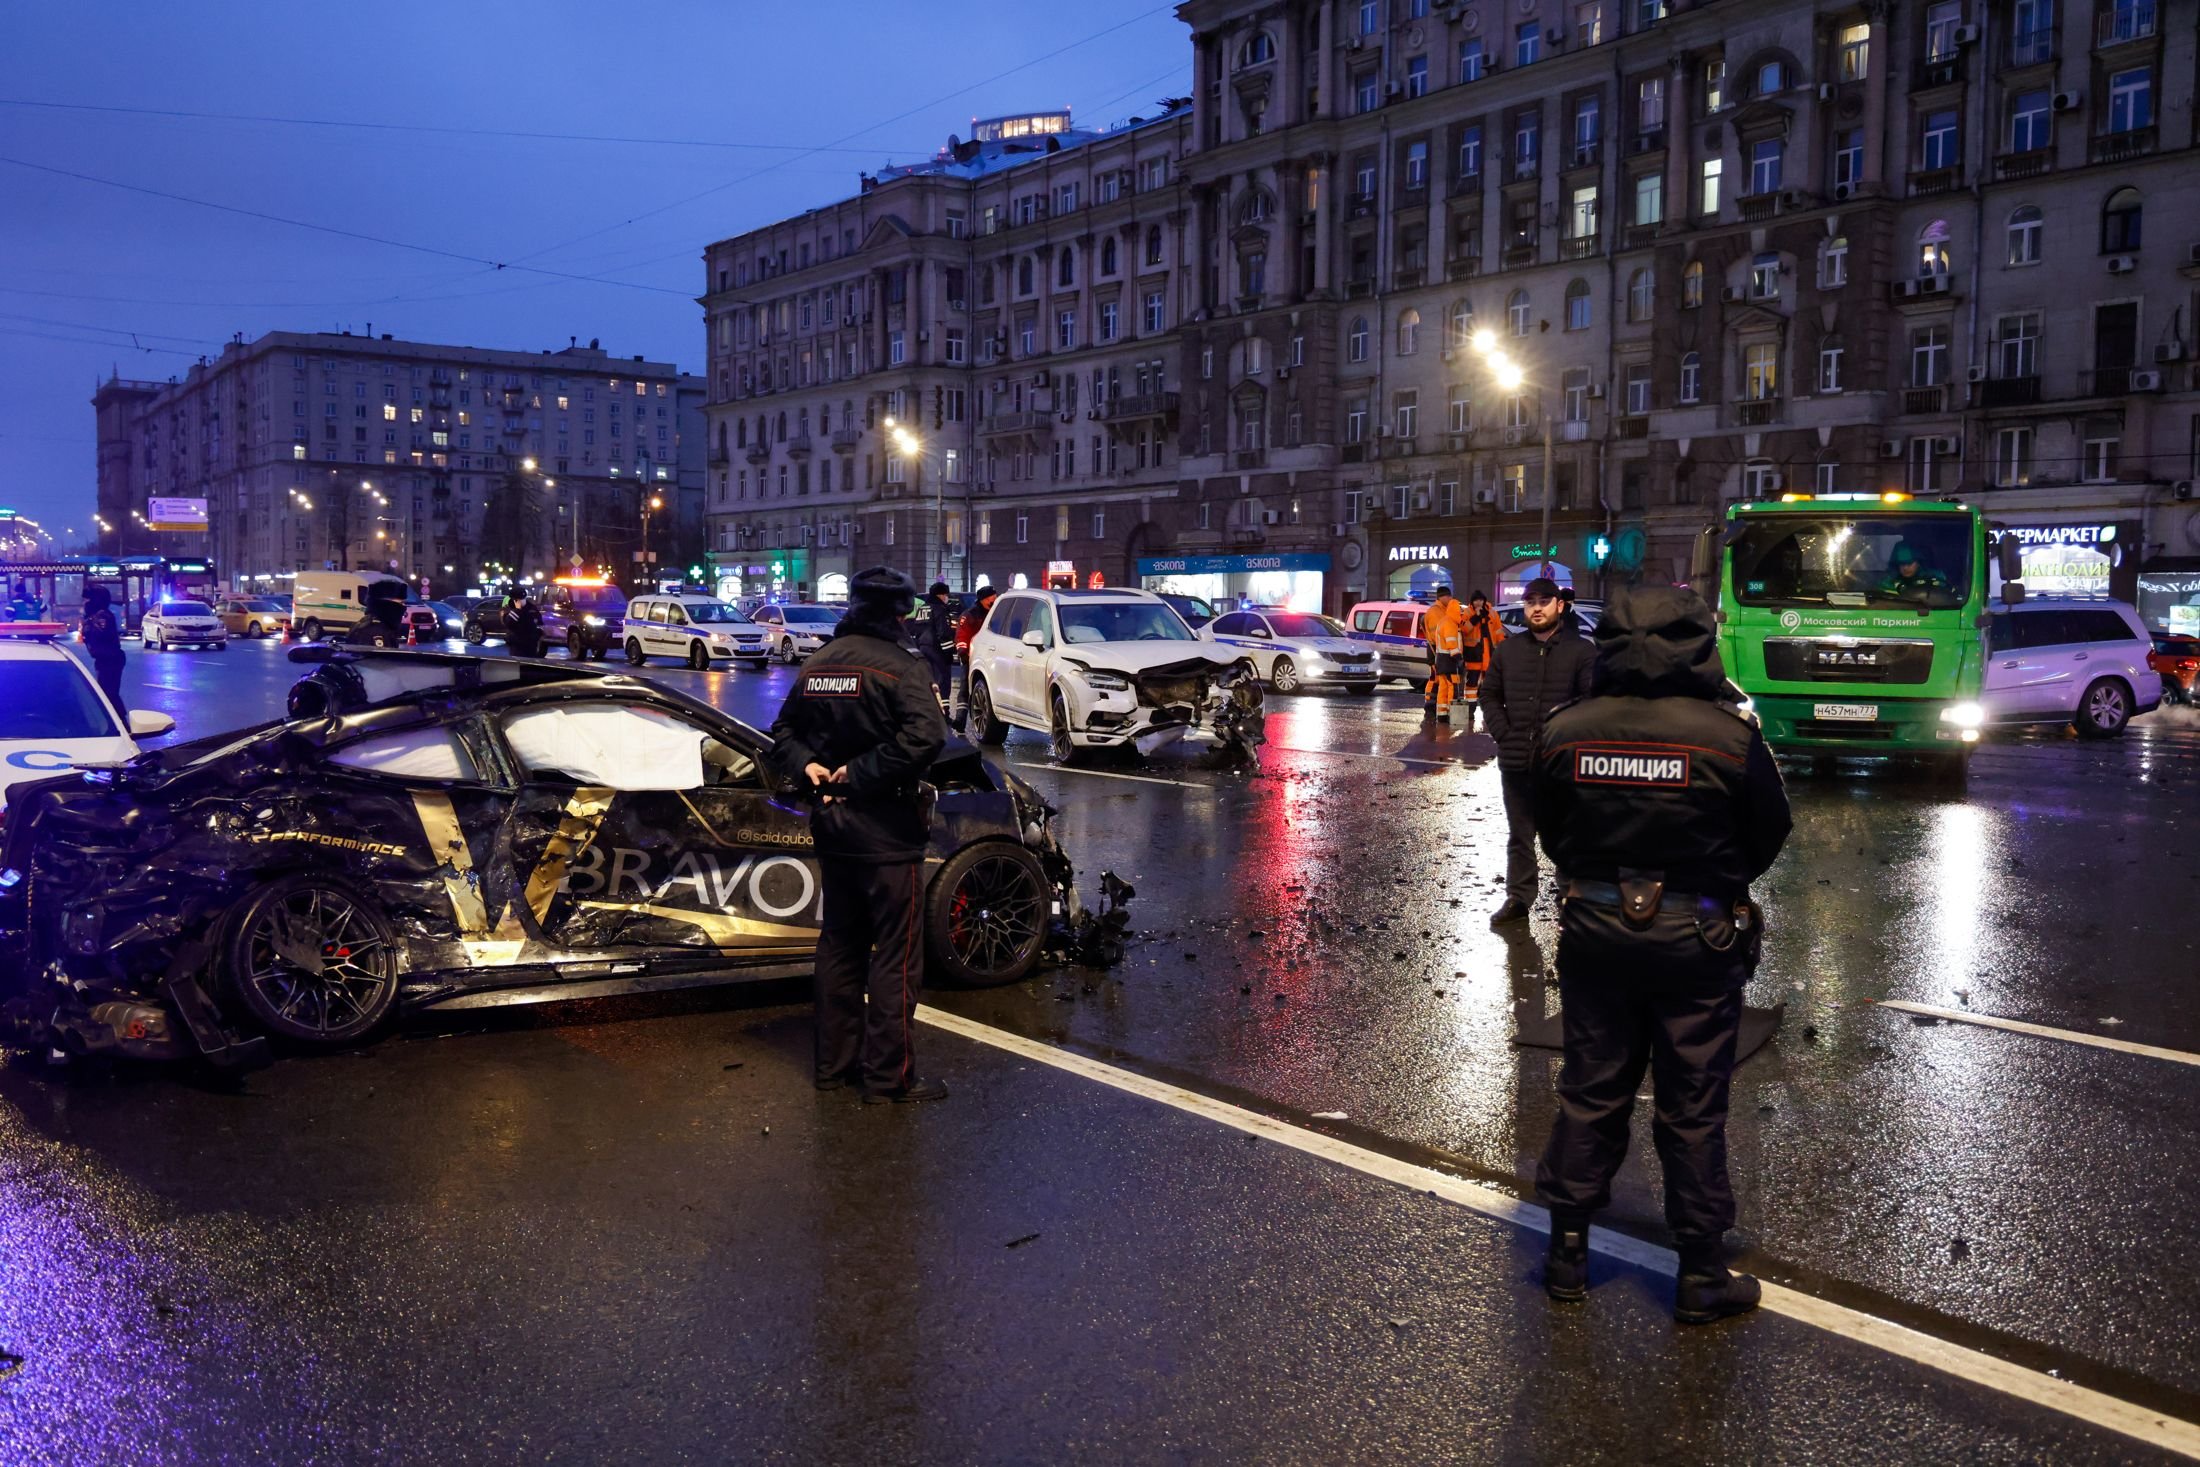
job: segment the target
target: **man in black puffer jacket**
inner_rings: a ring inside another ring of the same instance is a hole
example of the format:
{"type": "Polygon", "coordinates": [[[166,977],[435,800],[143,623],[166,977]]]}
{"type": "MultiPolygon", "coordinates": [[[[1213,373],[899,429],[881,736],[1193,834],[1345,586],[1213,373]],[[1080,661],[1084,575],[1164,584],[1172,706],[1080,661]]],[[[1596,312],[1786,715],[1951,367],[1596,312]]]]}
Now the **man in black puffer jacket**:
{"type": "Polygon", "coordinates": [[[1498,645],[1480,687],[1479,704],[1487,732],[1497,742],[1504,807],[1508,825],[1507,898],[1492,917],[1493,925],[1526,919],[1536,894],[1538,873],[1531,782],[1537,746],[1546,718],[1554,709],[1588,695],[1595,654],[1591,644],[1565,628],[1557,584],[1540,576],[1527,584],[1523,597],[1528,633],[1509,637],[1498,645]]]}

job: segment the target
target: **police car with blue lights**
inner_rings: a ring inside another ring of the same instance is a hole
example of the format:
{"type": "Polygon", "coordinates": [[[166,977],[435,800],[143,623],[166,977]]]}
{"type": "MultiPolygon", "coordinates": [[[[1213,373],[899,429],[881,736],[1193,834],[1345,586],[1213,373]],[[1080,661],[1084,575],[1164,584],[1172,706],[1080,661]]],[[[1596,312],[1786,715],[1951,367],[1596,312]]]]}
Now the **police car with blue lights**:
{"type": "Polygon", "coordinates": [[[86,666],[58,645],[68,628],[55,622],[0,622],[0,820],[10,785],[49,778],[84,766],[120,763],[140,753],[134,740],[170,731],[175,725],[167,715],[143,709],[123,717],[106,698],[86,666]]]}
{"type": "Polygon", "coordinates": [[[730,605],[701,593],[644,595],[629,601],[621,626],[622,649],[629,664],[641,667],[652,656],[679,659],[695,670],[703,670],[719,662],[739,660],[761,670],[771,652],[767,630],[730,605]]]}

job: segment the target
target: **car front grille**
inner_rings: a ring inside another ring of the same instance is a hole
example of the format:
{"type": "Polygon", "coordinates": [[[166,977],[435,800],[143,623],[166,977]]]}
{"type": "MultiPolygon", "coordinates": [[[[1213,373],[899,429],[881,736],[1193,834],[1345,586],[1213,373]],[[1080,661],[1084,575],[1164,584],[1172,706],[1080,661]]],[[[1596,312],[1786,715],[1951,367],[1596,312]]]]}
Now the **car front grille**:
{"type": "Polygon", "coordinates": [[[1879,722],[1807,719],[1797,721],[1794,726],[1796,735],[1803,738],[1863,742],[1884,741],[1898,738],[1900,731],[1896,728],[1879,722]]]}
{"type": "Polygon", "coordinates": [[[1839,642],[1808,638],[1772,639],[1764,642],[1764,661],[1768,679],[1798,682],[1826,681],[1921,685],[1930,678],[1934,647],[1930,641],[1839,642]]]}

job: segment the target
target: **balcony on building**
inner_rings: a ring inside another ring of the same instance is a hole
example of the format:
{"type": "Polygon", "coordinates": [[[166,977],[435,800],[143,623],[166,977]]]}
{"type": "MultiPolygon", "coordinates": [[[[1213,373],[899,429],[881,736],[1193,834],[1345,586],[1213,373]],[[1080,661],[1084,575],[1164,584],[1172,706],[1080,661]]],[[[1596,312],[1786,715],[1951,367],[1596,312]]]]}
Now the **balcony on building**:
{"type": "Polygon", "coordinates": [[[1909,177],[1910,186],[1909,192],[1912,197],[1921,197],[1951,191],[1961,186],[1961,171],[1959,166],[1914,171],[1909,177]]]}
{"type": "Polygon", "coordinates": [[[1234,450],[1232,456],[1232,467],[1238,471],[1252,471],[1265,467],[1267,460],[1265,448],[1255,447],[1246,447],[1234,450]]]}
{"type": "Polygon", "coordinates": [[[729,463],[731,456],[729,449],[723,443],[712,446],[709,453],[709,462],[714,465],[729,463]]]}
{"type": "Polygon", "coordinates": [[[2157,30],[2157,6],[2154,0],[2143,0],[2135,4],[2112,4],[2097,17],[2096,46],[2103,49],[2153,38],[2157,30]]]}
{"type": "Polygon", "coordinates": [[[1447,279],[1455,281],[1467,279],[1479,274],[1480,260],[1479,249],[1454,253],[1447,261],[1446,270],[1447,279]]]}
{"type": "Polygon", "coordinates": [[[1348,218],[1359,219],[1372,217],[1375,209],[1375,197],[1371,194],[1355,194],[1350,196],[1348,203],[1348,218]]]}
{"type": "Polygon", "coordinates": [[[2157,127],[2150,126],[2103,134],[2093,137],[2091,145],[2091,158],[2094,163],[2111,163],[2137,158],[2155,151],[2158,135],[2157,127]]]}
{"type": "Polygon", "coordinates": [[[1977,406],[1986,409],[2031,406],[2041,402],[2041,379],[2036,375],[2017,377],[1994,377],[1985,379],[1975,384],[1977,406]]]}
{"type": "Polygon", "coordinates": [[[2097,367],[2080,373],[2080,397],[2120,397],[2135,391],[2133,379],[2139,369],[2129,366],[2097,367]]]}
{"type": "Polygon", "coordinates": [[[1903,388],[1902,399],[1902,411],[1906,414],[1937,414],[1947,411],[1948,389],[1946,384],[1921,385],[1903,388]]]}
{"type": "Polygon", "coordinates": [[[1562,239],[1560,255],[1563,260],[1575,260],[1586,259],[1598,253],[1600,246],[1600,236],[1594,233],[1575,236],[1569,236],[1562,239]]]}
{"type": "Polygon", "coordinates": [[[1230,532],[1231,543],[1239,545],[1256,546],[1263,544],[1266,539],[1265,529],[1255,526],[1242,526],[1233,528],[1230,532]]]}
{"type": "Polygon", "coordinates": [[[1929,56],[1917,63],[1913,73],[1913,91],[1921,91],[1954,85],[1961,79],[1961,50],[1952,50],[1936,56],[1929,56]]]}
{"type": "Polygon", "coordinates": [[[1736,405],[1736,422],[1739,427],[1760,427],[1767,426],[1777,421],[1780,415],[1780,401],[1777,397],[1745,398],[1736,405]]]}
{"type": "Polygon", "coordinates": [[[807,434],[801,434],[789,439],[786,444],[786,451],[790,459],[808,459],[813,453],[813,439],[807,434]]]}
{"type": "Polygon", "coordinates": [[[2054,24],[2050,23],[2013,33],[2009,36],[2006,65],[2012,69],[2052,62],[2057,57],[2057,30],[2054,24]]]}
{"type": "Polygon", "coordinates": [[[1502,258],[1505,268],[1520,268],[1534,264],[1536,253],[1536,239],[1531,235],[1523,237],[1515,235],[1504,247],[1502,258]]]}
{"type": "Polygon", "coordinates": [[[1666,133],[1662,127],[1632,134],[1629,141],[1628,156],[1638,156],[1661,150],[1666,146],[1666,133]]]}
{"type": "Polygon", "coordinates": [[[768,461],[771,452],[768,445],[760,441],[750,446],[747,451],[747,461],[752,464],[762,464],[768,461]]]}
{"type": "Polygon", "coordinates": [[[1996,173],[1998,178],[2005,180],[2032,177],[2048,172],[2052,165],[2052,149],[2036,149],[2023,152],[2004,154],[1996,159],[1996,173]]]}
{"type": "Polygon", "coordinates": [[[1647,414],[1630,413],[1622,415],[1616,419],[1618,436],[1624,439],[1636,439],[1647,438],[1649,429],[1649,418],[1647,414]]]}
{"type": "Polygon", "coordinates": [[[1107,399],[1102,408],[1102,418],[1109,423],[1128,422],[1144,419],[1175,419],[1179,414],[1180,394],[1171,391],[1122,395],[1107,399]]]}
{"type": "Polygon", "coordinates": [[[996,414],[980,424],[980,433],[989,436],[1003,436],[1047,432],[1053,415],[1048,411],[1034,410],[996,414]]]}
{"type": "Polygon", "coordinates": [[[1889,297],[1897,305],[1937,302],[1952,295],[1952,275],[1936,273],[1927,275],[1901,278],[1888,282],[1889,297]]]}
{"type": "Polygon", "coordinates": [[[862,433],[861,429],[842,429],[833,431],[830,440],[831,449],[837,453],[852,454],[860,445],[862,433]]]}

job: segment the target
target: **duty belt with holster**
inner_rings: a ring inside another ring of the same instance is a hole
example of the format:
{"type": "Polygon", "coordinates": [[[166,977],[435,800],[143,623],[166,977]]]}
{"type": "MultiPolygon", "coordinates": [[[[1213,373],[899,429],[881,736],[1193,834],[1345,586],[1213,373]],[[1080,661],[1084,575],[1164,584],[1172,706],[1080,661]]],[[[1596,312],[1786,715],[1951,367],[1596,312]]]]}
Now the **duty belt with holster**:
{"type": "Polygon", "coordinates": [[[1668,889],[1662,873],[1620,869],[1618,882],[1570,878],[1565,897],[1617,910],[1628,927],[1639,932],[1647,932],[1661,911],[1691,917],[1704,943],[1714,951],[1726,954],[1740,944],[1752,969],[1760,955],[1763,929],[1762,910],[1749,896],[1728,899],[1668,889]]]}

